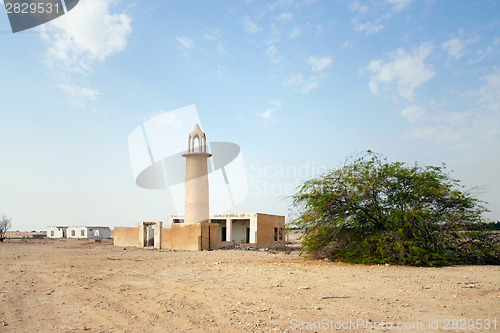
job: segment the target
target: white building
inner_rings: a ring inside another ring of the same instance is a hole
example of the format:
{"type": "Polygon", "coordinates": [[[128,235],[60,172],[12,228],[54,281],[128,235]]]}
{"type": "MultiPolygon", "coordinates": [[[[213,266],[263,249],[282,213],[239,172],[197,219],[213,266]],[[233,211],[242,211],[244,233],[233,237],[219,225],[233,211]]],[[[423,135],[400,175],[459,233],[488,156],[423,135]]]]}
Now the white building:
{"type": "Polygon", "coordinates": [[[110,227],[88,226],[49,226],[47,229],[47,238],[65,238],[88,239],[110,239],[110,227]]]}
{"type": "Polygon", "coordinates": [[[51,226],[47,227],[47,237],[50,238],[67,238],[67,231],[68,227],[66,226],[51,226]]]}

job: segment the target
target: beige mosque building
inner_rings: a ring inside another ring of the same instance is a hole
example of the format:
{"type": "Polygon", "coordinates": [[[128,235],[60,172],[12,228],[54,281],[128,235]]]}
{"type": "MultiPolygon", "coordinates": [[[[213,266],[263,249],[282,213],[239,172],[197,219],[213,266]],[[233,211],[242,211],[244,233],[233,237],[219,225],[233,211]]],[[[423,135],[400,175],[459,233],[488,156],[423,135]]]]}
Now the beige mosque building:
{"type": "Polygon", "coordinates": [[[185,215],[168,215],[165,225],[161,222],[139,222],[137,227],[114,227],[114,245],[119,246],[149,247],[159,249],[195,250],[213,250],[238,244],[260,248],[268,248],[275,247],[282,243],[284,239],[285,216],[258,213],[209,215],[209,187],[207,161],[212,155],[207,152],[206,136],[197,124],[188,137],[188,152],[182,155],[186,160],[185,197],[185,215]],[[196,148],[195,142],[199,142],[196,148]]]}

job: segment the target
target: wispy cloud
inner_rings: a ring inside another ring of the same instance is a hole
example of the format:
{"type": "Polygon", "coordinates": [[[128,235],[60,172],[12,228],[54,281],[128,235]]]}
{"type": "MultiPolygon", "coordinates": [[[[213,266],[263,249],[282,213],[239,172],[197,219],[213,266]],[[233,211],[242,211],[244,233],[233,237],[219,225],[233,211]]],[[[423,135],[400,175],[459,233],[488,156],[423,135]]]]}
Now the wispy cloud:
{"type": "Polygon", "coordinates": [[[481,85],[478,89],[462,93],[456,96],[457,101],[463,98],[473,101],[473,106],[463,110],[458,110],[456,105],[439,104],[433,101],[419,105],[412,105],[402,110],[401,114],[414,126],[411,133],[412,136],[438,143],[454,143],[463,147],[482,147],[486,142],[488,147],[497,147],[500,143],[500,100],[500,70],[496,69],[494,73],[480,78],[481,85]]]}
{"type": "Polygon", "coordinates": [[[360,1],[356,0],[354,1],[352,1],[349,5],[349,7],[352,11],[362,13],[366,13],[370,10],[369,9],[366,5],[362,5],[360,1]]]}
{"type": "Polygon", "coordinates": [[[211,29],[205,33],[204,32],[204,36],[207,40],[215,42],[217,45],[217,49],[219,53],[223,54],[227,54],[227,52],[222,41],[222,35],[219,29],[211,29]]]}
{"type": "Polygon", "coordinates": [[[227,80],[228,79],[232,79],[232,74],[230,68],[225,66],[219,65],[217,67],[216,74],[218,78],[227,80]]]}
{"type": "Polygon", "coordinates": [[[419,87],[424,83],[430,80],[436,74],[429,65],[425,64],[424,62],[431,52],[433,48],[428,44],[424,44],[409,54],[401,48],[389,54],[390,61],[385,61],[380,59],[372,60],[366,68],[372,73],[370,82],[369,83],[370,91],[375,95],[379,93],[381,87],[390,89],[393,82],[396,86],[396,93],[392,97],[400,96],[408,100],[414,100],[414,90],[419,87]]]}
{"type": "Polygon", "coordinates": [[[463,55],[463,51],[465,47],[464,43],[459,39],[458,38],[454,38],[447,41],[442,44],[442,48],[446,51],[452,56],[458,59],[463,55]]]}
{"type": "Polygon", "coordinates": [[[413,1],[414,0],[390,0],[371,2],[361,2],[357,0],[354,0],[347,6],[356,14],[352,20],[354,31],[365,33],[367,35],[378,33],[384,28],[386,22],[392,18],[396,14],[408,8],[413,1]],[[368,16],[372,19],[367,19],[368,16]]]}
{"type": "Polygon", "coordinates": [[[468,39],[463,39],[458,37],[449,39],[442,44],[442,49],[446,51],[451,56],[457,59],[459,59],[466,54],[471,52],[467,48],[468,45],[475,43],[479,40],[479,37],[475,36],[468,39]]]}
{"type": "Polygon", "coordinates": [[[414,0],[386,0],[387,3],[392,6],[391,10],[395,12],[399,12],[407,8],[414,0]]]}
{"type": "Polygon", "coordinates": [[[266,50],[266,55],[269,59],[272,62],[276,64],[281,62],[283,61],[283,57],[278,54],[278,50],[276,46],[273,44],[274,45],[270,45],[266,50]]]}
{"type": "Polygon", "coordinates": [[[288,77],[283,83],[285,87],[288,87],[302,93],[307,93],[317,88],[318,86],[318,76],[312,76],[308,78],[304,78],[302,74],[293,74],[288,77]]]}
{"type": "Polygon", "coordinates": [[[293,0],[277,0],[273,2],[269,2],[266,6],[266,10],[267,9],[271,11],[278,9],[284,8],[288,8],[294,5],[295,1],[293,0]]]}
{"type": "Polygon", "coordinates": [[[262,29],[257,23],[256,23],[248,17],[244,17],[242,21],[244,26],[245,31],[250,34],[255,34],[263,30],[262,29]]]}
{"type": "Polygon", "coordinates": [[[411,123],[415,123],[417,122],[425,115],[426,111],[425,107],[424,107],[417,105],[412,105],[405,108],[401,111],[401,115],[405,118],[411,123]]]}
{"type": "Polygon", "coordinates": [[[293,14],[290,12],[284,12],[279,14],[274,17],[275,20],[281,23],[285,23],[289,22],[293,20],[293,14]]]}
{"type": "Polygon", "coordinates": [[[346,41],[342,43],[341,48],[351,48],[353,47],[353,43],[349,41],[346,41]]]}
{"type": "Polygon", "coordinates": [[[318,72],[322,71],[331,65],[332,60],[331,57],[325,57],[317,58],[319,57],[310,56],[306,62],[310,65],[313,72],[318,72]]]}
{"type": "Polygon", "coordinates": [[[282,104],[280,99],[277,99],[270,102],[270,108],[269,106],[266,110],[257,113],[257,117],[261,120],[259,121],[265,125],[266,125],[275,120],[273,117],[273,113],[281,109],[282,108],[282,104]]]}
{"type": "Polygon", "coordinates": [[[184,36],[179,36],[181,37],[175,37],[175,38],[180,45],[181,55],[187,58],[191,56],[191,52],[194,47],[194,43],[192,39],[188,37],[184,36]]]}
{"type": "Polygon", "coordinates": [[[182,37],[176,37],[176,39],[181,45],[183,47],[187,49],[192,49],[194,45],[194,44],[191,38],[184,36],[180,36],[182,37]]]}
{"type": "Polygon", "coordinates": [[[71,84],[57,84],[60,88],[71,96],[73,104],[80,107],[84,107],[88,101],[93,101],[97,99],[101,94],[98,90],[90,88],[81,87],[71,84]]]}
{"type": "Polygon", "coordinates": [[[111,0],[88,0],[79,2],[77,9],[71,11],[46,25],[41,25],[41,37],[49,44],[45,57],[49,65],[65,66],[65,70],[88,70],[93,61],[104,61],[109,57],[124,50],[127,45],[127,39],[132,31],[131,18],[123,13],[110,13],[110,5],[114,2],[111,0]]]}
{"type": "Polygon", "coordinates": [[[296,25],[292,27],[292,29],[289,34],[289,37],[293,39],[299,37],[302,33],[302,28],[298,25],[296,25]]]}
{"type": "Polygon", "coordinates": [[[500,37],[495,37],[491,43],[490,44],[483,48],[479,48],[476,50],[474,62],[480,62],[484,60],[489,58],[500,57],[500,37]]]}
{"type": "Polygon", "coordinates": [[[56,19],[40,27],[42,40],[47,44],[47,49],[43,55],[45,65],[51,68],[51,72],[58,82],[58,87],[68,94],[74,104],[83,107],[89,101],[94,101],[101,94],[98,90],[87,87],[81,87],[72,83],[76,74],[91,73],[95,62],[103,62],[112,56],[125,50],[127,46],[127,40],[132,31],[131,18],[124,13],[111,13],[111,5],[115,2],[111,0],[86,0],[79,3],[77,8],[56,19]]]}
{"type": "Polygon", "coordinates": [[[384,26],[378,22],[372,23],[374,22],[367,22],[363,23],[359,23],[355,24],[354,29],[355,31],[359,32],[363,32],[368,35],[370,34],[374,34],[378,32],[384,28],[384,26]]]}

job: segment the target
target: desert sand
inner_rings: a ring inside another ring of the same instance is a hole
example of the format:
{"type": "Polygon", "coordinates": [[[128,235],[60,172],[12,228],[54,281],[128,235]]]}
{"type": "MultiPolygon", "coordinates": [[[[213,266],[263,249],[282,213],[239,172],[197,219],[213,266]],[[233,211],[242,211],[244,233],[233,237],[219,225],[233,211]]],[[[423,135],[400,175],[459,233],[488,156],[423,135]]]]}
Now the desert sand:
{"type": "Polygon", "coordinates": [[[294,332],[298,331],[313,332],[333,331],[350,332],[395,331],[420,332],[500,332],[500,266],[470,266],[435,268],[354,265],[302,258],[295,250],[290,254],[265,251],[223,250],[198,252],[147,250],[112,246],[112,241],[23,239],[0,242],[0,332],[294,332]]]}

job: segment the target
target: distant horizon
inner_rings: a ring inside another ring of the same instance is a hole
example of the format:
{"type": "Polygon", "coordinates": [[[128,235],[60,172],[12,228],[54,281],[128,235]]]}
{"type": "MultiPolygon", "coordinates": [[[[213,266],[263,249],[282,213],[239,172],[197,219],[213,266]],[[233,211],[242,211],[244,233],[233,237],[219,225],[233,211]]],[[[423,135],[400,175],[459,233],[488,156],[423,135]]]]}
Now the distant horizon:
{"type": "MultiPolygon", "coordinates": [[[[255,211],[294,217],[291,196],[303,181],[342,164],[347,157],[369,150],[388,156],[388,160],[438,166],[445,163],[452,176],[467,188],[482,188],[476,197],[489,203],[485,219],[500,221],[500,150],[500,32],[500,2],[474,1],[383,0],[374,2],[309,0],[245,1],[192,2],[85,0],[64,15],[37,27],[13,34],[4,5],[0,4],[0,60],[3,64],[0,85],[0,213],[12,217],[12,229],[39,230],[71,220],[77,225],[132,226],[142,220],[162,221],[179,210],[181,197],[172,190],[145,189],[137,186],[129,149],[129,135],[149,120],[185,106],[196,105],[198,120],[209,142],[232,142],[241,149],[241,170],[245,170],[249,193],[226,212],[255,211]]],[[[187,134],[179,133],[180,139],[187,148],[187,134]]]]}

